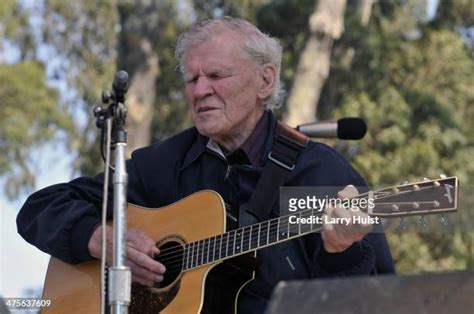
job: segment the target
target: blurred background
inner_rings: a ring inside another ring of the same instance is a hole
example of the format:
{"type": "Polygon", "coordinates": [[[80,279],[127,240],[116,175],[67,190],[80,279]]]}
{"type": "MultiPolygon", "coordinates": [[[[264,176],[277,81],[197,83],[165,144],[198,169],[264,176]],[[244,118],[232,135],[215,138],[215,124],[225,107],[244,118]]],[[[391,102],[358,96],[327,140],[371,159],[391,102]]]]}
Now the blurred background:
{"type": "Polygon", "coordinates": [[[91,112],[94,105],[100,104],[101,90],[110,88],[116,71],[124,68],[131,76],[131,85],[127,99],[128,113],[129,151],[165,138],[192,125],[183,96],[183,82],[176,68],[174,53],[177,35],[194,21],[205,17],[230,15],[250,20],[262,30],[279,39],[284,49],[282,75],[288,94],[282,108],[275,113],[292,126],[307,122],[353,116],[364,118],[368,124],[368,133],[364,139],[354,142],[324,141],[342,152],[373,187],[397,184],[402,180],[419,181],[422,177],[437,178],[441,173],[458,176],[463,187],[459,212],[449,217],[451,227],[440,230],[434,217],[427,228],[416,228],[416,221],[409,221],[410,229],[400,232],[390,228],[387,234],[398,273],[439,272],[474,269],[473,199],[474,161],[474,0],[443,1],[433,0],[404,0],[382,1],[360,0],[184,0],[168,1],[152,0],[120,1],[2,0],[0,4],[0,242],[0,295],[4,297],[40,296],[49,256],[26,243],[16,232],[15,216],[28,194],[45,186],[69,180],[80,175],[92,175],[102,170],[98,134],[91,112]]]}

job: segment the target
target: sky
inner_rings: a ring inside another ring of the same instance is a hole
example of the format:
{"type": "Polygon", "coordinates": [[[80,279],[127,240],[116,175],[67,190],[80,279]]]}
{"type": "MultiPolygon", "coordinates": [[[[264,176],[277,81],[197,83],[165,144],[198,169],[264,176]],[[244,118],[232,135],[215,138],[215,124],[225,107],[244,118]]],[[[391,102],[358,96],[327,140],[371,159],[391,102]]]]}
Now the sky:
{"type": "MultiPolygon", "coordinates": [[[[17,233],[15,220],[19,209],[26,198],[25,194],[12,203],[8,201],[2,191],[0,191],[0,250],[2,253],[2,258],[0,258],[0,296],[7,297],[23,297],[27,296],[27,289],[32,288],[36,290],[41,291],[44,282],[49,256],[28,243],[17,233]]],[[[65,149],[59,145],[47,144],[36,153],[38,169],[42,169],[37,177],[36,189],[40,189],[47,186],[58,183],[71,180],[71,166],[73,157],[65,151],[65,149]]],[[[428,0],[428,18],[433,17],[437,6],[438,0],[428,0]]],[[[7,55],[1,56],[5,59],[15,59],[15,51],[11,50],[7,55]]],[[[61,90],[67,88],[60,84],[56,86],[61,90]]],[[[62,93],[62,97],[73,97],[73,96],[62,93]]],[[[85,119],[83,115],[80,119],[85,119]]]]}

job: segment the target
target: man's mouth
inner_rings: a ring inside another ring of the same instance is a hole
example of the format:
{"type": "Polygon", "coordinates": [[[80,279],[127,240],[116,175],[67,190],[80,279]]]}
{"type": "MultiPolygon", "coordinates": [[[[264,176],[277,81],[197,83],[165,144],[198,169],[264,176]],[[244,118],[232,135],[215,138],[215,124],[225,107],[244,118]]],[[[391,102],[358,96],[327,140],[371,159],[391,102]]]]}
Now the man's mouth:
{"type": "Polygon", "coordinates": [[[198,109],[198,113],[206,112],[209,111],[217,109],[213,107],[203,106],[205,107],[202,107],[198,109]]]}

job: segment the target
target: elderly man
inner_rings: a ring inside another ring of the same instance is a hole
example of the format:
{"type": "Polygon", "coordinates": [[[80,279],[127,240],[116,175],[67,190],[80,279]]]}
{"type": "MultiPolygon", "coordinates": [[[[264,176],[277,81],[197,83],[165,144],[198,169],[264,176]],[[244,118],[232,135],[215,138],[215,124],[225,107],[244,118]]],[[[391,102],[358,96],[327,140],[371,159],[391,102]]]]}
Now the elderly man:
{"type": "MultiPolygon", "coordinates": [[[[281,101],[280,67],[282,51],[277,41],[261,32],[253,25],[243,20],[226,17],[202,21],[194,25],[179,38],[176,54],[185,80],[185,93],[195,126],[163,142],[135,151],[127,164],[129,177],[128,202],[148,207],[162,207],[200,190],[209,189],[216,190],[233,209],[249,200],[274,142],[274,133],[277,122],[271,110],[281,101]]],[[[394,271],[390,253],[383,234],[367,234],[369,229],[355,225],[344,226],[327,225],[321,234],[312,234],[260,250],[255,280],[245,286],[239,296],[238,309],[244,313],[263,313],[270,294],[278,281],[282,280],[383,273],[394,271]]],[[[66,262],[77,263],[100,257],[100,245],[102,229],[99,225],[102,175],[92,178],[82,177],[65,184],[55,185],[34,193],[24,205],[18,217],[18,229],[24,238],[44,251],[66,262]]],[[[357,193],[350,185],[365,186],[363,179],[336,151],[322,144],[311,142],[301,152],[295,168],[286,180],[288,186],[348,186],[339,193],[339,197],[351,197],[357,193]]],[[[134,281],[146,286],[162,281],[166,268],[152,258],[160,253],[153,240],[142,231],[133,229],[128,231],[128,262],[132,271],[134,281]]],[[[347,215],[347,211],[335,209],[327,215],[338,216],[347,215]]],[[[276,201],[269,216],[278,217],[279,211],[276,201]]],[[[223,289],[214,289],[212,299],[218,300],[223,289]]],[[[107,229],[108,248],[111,248],[111,230],[107,229]]],[[[111,262],[111,253],[106,260],[111,262]]]]}

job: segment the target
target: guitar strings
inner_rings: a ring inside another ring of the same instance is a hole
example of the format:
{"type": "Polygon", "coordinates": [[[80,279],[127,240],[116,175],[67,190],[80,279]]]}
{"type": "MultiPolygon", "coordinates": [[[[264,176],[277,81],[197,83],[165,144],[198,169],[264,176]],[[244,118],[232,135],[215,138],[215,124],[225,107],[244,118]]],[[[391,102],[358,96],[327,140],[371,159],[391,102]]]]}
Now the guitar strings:
{"type": "MultiPolygon", "coordinates": [[[[160,254],[157,256],[163,257],[183,250],[182,248],[171,247],[173,248],[169,248],[162,250],[160,250],[160,254]]],[[[266,224],[271,223],[276,221],[290,216],[291,215],[286,215],[288,216],[279,217],[268,220],[264,222],[253,225],[254,226],[266,224]]],[[[204,241],[209,239],[209,242],[211,238],[207,238],[185,244],[185,250],[191,246],[199,246],[199,241],[204,241]]],[[[385,203],[377,202],[377,205],[387,205],[406,204],[412,202],[395,202],[385,203]]],[[[252,226],[247,226],[239,229],[232,230],[221,235],[219,235],[223,237],[228,233],[230,236],[230,232],[236,232],[236,230],[243,232],[245,232],[244,228],[249,228],[252,226]]],[[[310,210],[313,215],[315,209],[312,209],[299,212],[303,215],[306,215],[310,210]]],[[[376,201],[393,196],[391,195],[386,195],[378,198],[376,201]]],[[[427,202],[416,202],[420,204],[434,203],[432,200],[427,202]]],[[[364,193],[357,196],[357,197],[361,197],[370,193],[364,193]]],[[[406,191],[402,193],[405,194],[414,191],[406,191]]],[[[426,189],[432,186],[421,188],[426,189]]],[[[277,227],[278,229],[278,224],[277,227]]]]}
{"type": "MultiPolygon", "coordinates": [[[[234,252],[228,256],[221,257],[220,253],[217,260],[214,255],[212,261],[204,256],[202,255],[206,250],[209,254],[210,250],[200,246],[197,247],[198,252],[193,252],[193,258],[196,253],[196,260],[192,264],[196,261],[198,262],[196,266],[183,268],[184,261],[185,259],[184,255],[178,254],[180,256],[173,256],[178,258],[174,260],[168,262],[170,267],[167,268],[167,271],[185,270],[189,270],[197,268],[220,260],[225,259],[231,255],[235,256],[241,254],[243,254],[257,250],[260,248],[241,249],[240,253],[235,253],[235,247],[229,245],[228,241],[227,244],[220,247],[218,251],[221,252],[223,247],[227,248],[226,249],[225,253],[234,252]],[[184,258],[179,258],[182,256],[184,258]],[[233,252],[232,247],[234,250],[233,252]]],[[[290,224],[290,233],[295,231],[300,230],[299,225],[290,224]]],[[[247,240],[240,241],[243,243],[242,248],[252,244],[252,238],[248,238],[248,242],[247,240]]],[[[323,228],[320,227],[304,231],[308,233],[316,232],[323,228]]],[[[287,240],[294,236],[289,236],[281,241],[287,240]]],[[[269,232],[275,237],[276,232],[269,232]]],[[[216,253],[216,246],[214,246],[213,253],[216,253]]],[[[163,262],[163,259],[158,261],[163,262]]],[[[275,244],[278,242],[272,242],[275,244]]],[[[298,236],[300,235],[298,231],[298,236]]]]}
{"type": "MultiPolygon", "coordinates": [[[[191,255],[192,265],[196,261],[198,265],[196,267],[203,265],[209,263],[209,255],[212,253],[212,258],[215,262],[216,241],[218,236],[215,236],[213,249],[211,253],[211,247],[212,237],[186,244],[184,248],[170,248],[172,251],[160,256],[166,258],[160,258],[159,261],[164,263],[166,262],[172,265],[177,262],[180,269],[181,268],[185,257],[191,255]],[[202,256],[206,251],[208,256],[202,256]],[[196,255],[196,260],[194,260],[194,255],[196,255]],[[206,263],[202,262],[206,259],[206,263]],[[192,247],[193,251],[190,251],[192,247]]],[[[234,245],[240,243],[241,248],[236,249],[249,252],[258,249],[260,242],[257,238],[257,247],[253,249],[251,248],[252,242],[255,238],[251,239],[254,234],[252,229],[247,240],[245,237],[245,228],[249,228],[252,226],[246,226],[246,227],[230,231],[222,235],[221,236],[219,244],[219,256],[221,256],[222,245],[225,240],[226,244],[224,246],[226,250],[226,256],[229,249],[229,241],[232,236],[234,239],[234,245]],[[243,235],[240,241],[235,241],[238,233],[243,235]],[[242,249],[250,245],[250,246],[247,250],[242,249]],[[230,233],[232,232],[236,233],[233,235],[230,233]]],[[[268,241],[271,236],[272,240],[277,234],[277,242],[280,242],[278,235],[279,231],[279,224],[271,224],[279,219],[289,217],[287,216],[283,216],[261,223],[260,222],[260,227],[265,224],[268,231],[263,234],[263,237],[267,236],[268,241]],[[269,223],[270,228],[267,227],[269,223]]],[[[313,214],[313,210],[301,211],[300,217],[303,218],[311,217],[313,214]]],[[[287,229],[292,233],[294,229],[298,229],[298,236],[300,233],[300,225],[296,224],[290,224],[287,229]]],[[[314,232],[319,230],[315,230],[311,227],[309,230],[303,231],[303,233],[314,232]]],[[[230,255],[241,254],[239,253],[235,253],[235,247],[232,252],[232,246],[231,248],[232,254],[230,255]]],[[[382,203],[392,205],[397,203],[382,203]]],[[[273,242],[267,241],[265,245],[273,242]]],[[[290,236],[281,240],[287,240],[290,236]]],[[[403,202],[398,202],[398,204],[403,204],[403,202]]],[[[433,203],[431,202],[422,202],[425,203],[433,203]]],[[[196,268],[195,267],[191,267],[189,269],[196,268]]]]}
{"type": "MultiPolygon", "coordinates": [[[[379,205],[383,205],[392,204],[392,205],[409,203],[411,202],[399,202],[383,203],[379,203],[376,201],[386,198],[394,196],[392,193],[391,195],[387,195],[379,196],[375,201],[379,205]]],[[[423,190],[435,187],[437,187],[433,185],[429,185],[431,186],[422,187],[417,191],[416,190],[412,190],[402,191],[396,194],[397,196],[407,194],[413,192],[417,192],[423,190]]],[[[163,249],[165,250],[160,250],[160,256],[165,256],[163,255],[169,254],[168,253],[164,254],[163,253],[170,250],[174,251],[169,253],[171,253],[173,253],[176,248],[172,247],[174,248],[163,249]]],[[[352,198],[354,199],[361,198],[364,196],[369,196],[371,192],[370,191],[368,192],[362,193],[352,198]]],[[[384,190],[391,190],[391,188],[384,188],[386,189],[381,189],[373,192],[374,197],[375,196],[379,193],[385,193],[384,190]]],[[[279,217],[261,223],[259,224],[267,223],[270,221],[289,216],[288,214],[287,216],[279,217]]],[[[206,239],[202,239],[202,240],[191,242],[185,245],[190,245],[206,239]]],[[[430,203],[428,202],[416,202],[422,204],[426,203],[430,203]]],[[[239,229],[243,229],[249,227],[251,226],[247,226],[239,229]]],[[[236,230],[232,230],[231,232],[235,231],[236,230]]],[[[258,225],[257,223],[255,226],[258,225]]],[[[222,234],[223,235],[226,233],[222,234]]]]}
{"type": "MultiPolygon", "coordinates": [[[[191,247],[195,247],[197,252],[192,251],[191,261],[194,259],[194,253],[196,255],[197,266],[184,269],[189,270],[211,263],[209,260],[211,237],[186,244],[184,247],[163,249],[158,256],[167,258],[160,258],[159,262],[167,263],[170,267],[168,267],[168,271],[184,268],[183,267],[185,256],[189,258],[191,247]],[[204,262],[205,256],[202,255],[207,251],[207,262],[204,262]],[[205,249],[204,245],[207,245],[207,250],[205,249]],[[164,254],[161,253],[167,251],[169,251],[164,254]],[[202,262],[199,264],[199,259],[202,262]]],[[[225,246],[227,254],[229,247],[229,240],[233,231],[234,243],[237,235],[237,233],[245,233],[245,229],[259,225],[259,230],[262,225],[270,224],[270,228],[266,227],[269,230],[264,235],[266,235],[268,240],[279,233],[279,224],[273,224],[271,223],[290,216],[282,216],[257,224],[229,231],[221,235],[219,253],[221,253],[223,240],[227,234],[227,240],[225,246]]],[[[250,229],[251,232],[247,241],[244,236],[241,241],[241,252],[245,251],[250,252],[258,249],[260,243],[257,239],[257,247],[253,249],[251,248],[245,250],[242,248],[252,244],[253,229],[250,229]]],[[[314,215],[314,209],[302,211],[300,213],[300,217],[305,219],[307,214],[314,215]]],[[[301,228],[299,224],[289,224],[287,230],[295,231],[290,229],[298,229],[298,236],[300,233],[301,228]]],[[[408,202],[393,202],[389,203],[378,203],[378,205],[386,205],[405,204],[408,202]]],[[[215,261],[216,241],[218,236],[215,236],[213,250],[213,262],[215,261]]],[[[398,193],[397,195],[420,191],[409,190],[398,193]]],[[[369,192],[357,195],[355,198],[360,198],[371,193],[369,192]]],[[[385,195],[380,197],[376,200],[380,200],[394,195],[385,195]]],[[[306,233],[316,232],[319,230],[311,228],[306,233]]],[[[426,189],[431,188],[434,186],[428,186],[419,189],[426,189]]],[[[232,255],[240,254],[242,253],[235,253],[235,246],[232,255]]],[[[420,203],[435,203],[433,202],[417,202],[420,203]]],[[[286,240],[292,236],[290,236],[282,240],[286,240]]],[[[381,190],[373,193],[382,192],[381,190]]],[[[267,245],[271,241],[267,241],[267,245]]],[[[280,240],[275,241],[280,243],[280,240]]],[[[195,261],[191,262],[193,265],[195,261]]]]}

